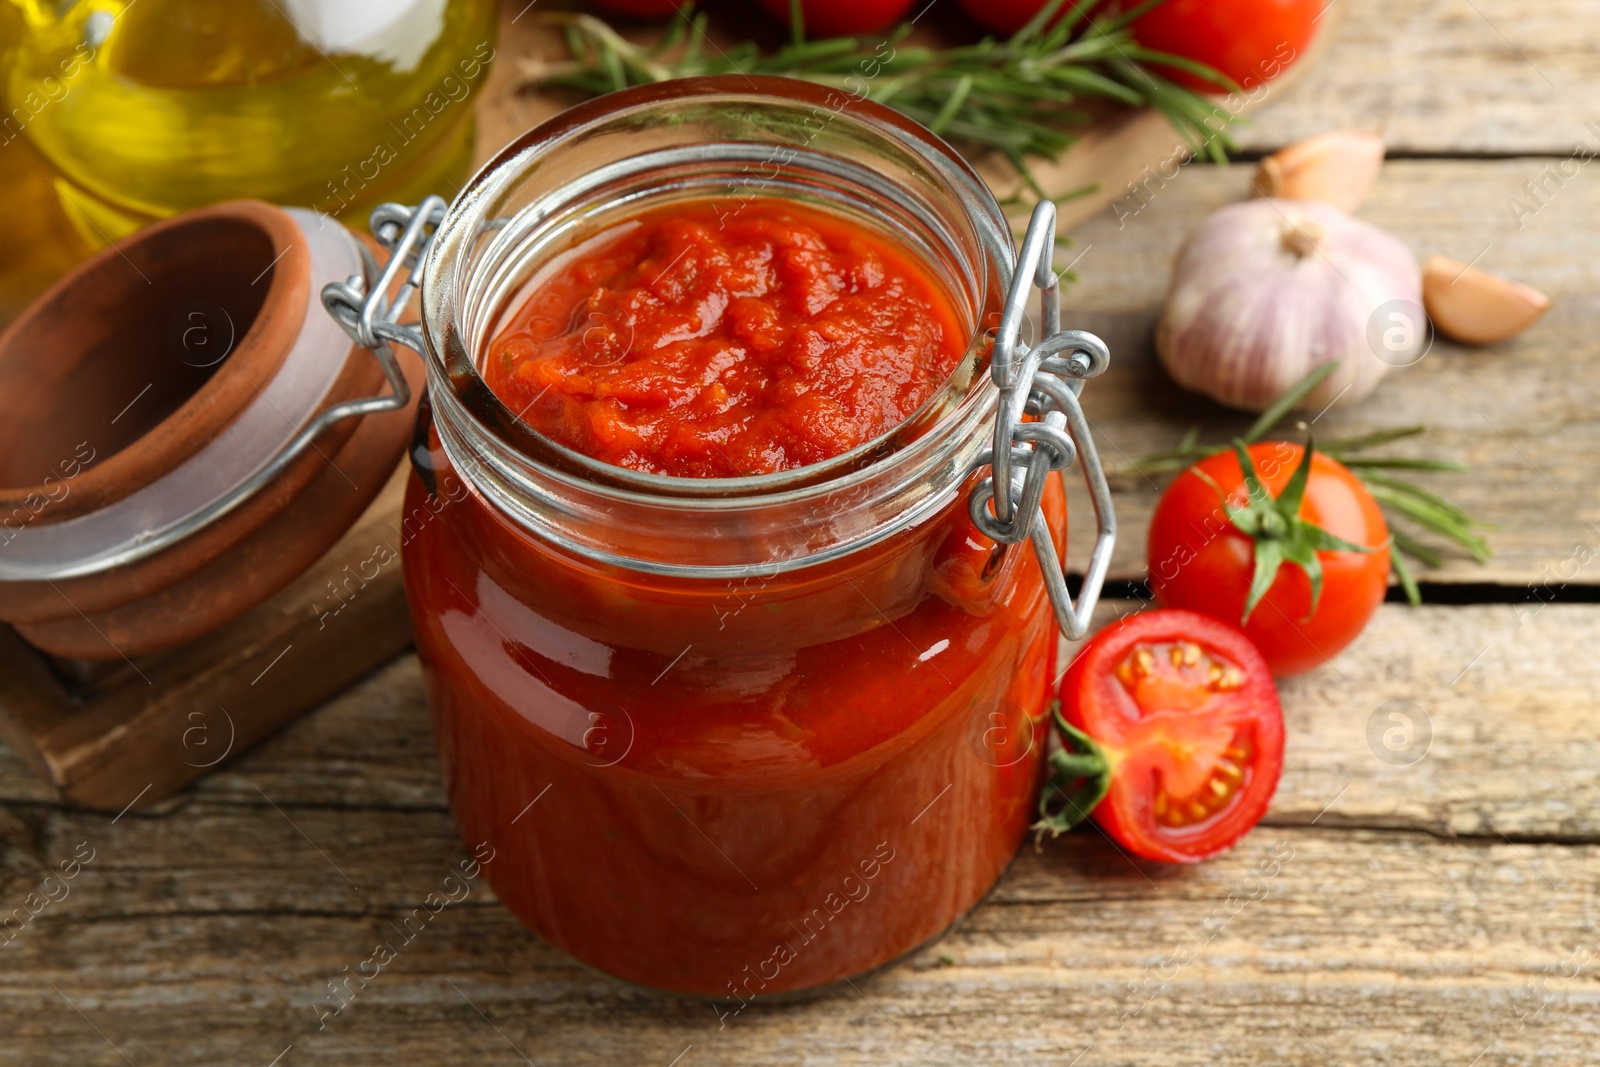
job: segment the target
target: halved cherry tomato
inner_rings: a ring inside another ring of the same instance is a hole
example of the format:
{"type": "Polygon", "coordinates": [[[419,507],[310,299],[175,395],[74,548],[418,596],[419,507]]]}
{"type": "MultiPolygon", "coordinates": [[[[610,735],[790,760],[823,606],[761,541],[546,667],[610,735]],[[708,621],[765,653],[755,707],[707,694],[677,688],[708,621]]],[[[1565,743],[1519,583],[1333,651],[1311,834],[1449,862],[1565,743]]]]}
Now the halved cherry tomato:
{"type": "Polygon", "coordinates": [[[1314,452],[1305,478],[1294,488],[1306,455],[1301,445],[1282,441],[1253,444],[1247,452],[1265,493],[1252,500],[1237,450],[1218,452],[1179,474],[1163,495],[1152,517],[1147,547],[1149,582],[1159,604],[1202,612],[1243,628],[1277,676],[1292,675],[1319,665],[1351,643],[1366,626],[1385,596],[1390,568],[1389,533],[1382,512],[1366,487],[1342,463],[1314,452]]]}
{"type": "Polygon", "coordinates": [[[1119,845],[1140,857],[1169,862],[1197,862],[1230,848],[1262,818],[1278,785],[1285,734],[1278,697],[1268,667],[1249,640],[1235,628],[1190,611],[1155,609],[1128,616],[1103,628],[1078,654],[1061,685],[1062,750],[1051,754],[1052,778],[1041,798],[1042,827],[1059,831],[1088,815],[1119,845]]]}
{"type": "MultiPolygon", "coordinates": [[[[802,13],[807,36],[824,37],[876,33],[887,29],[901,20],[910,8],[912,0],[802,0],[802,13]]],[[[790,23],[790,0],[761,0],[763,8],[786,26],[790,23]]]]}

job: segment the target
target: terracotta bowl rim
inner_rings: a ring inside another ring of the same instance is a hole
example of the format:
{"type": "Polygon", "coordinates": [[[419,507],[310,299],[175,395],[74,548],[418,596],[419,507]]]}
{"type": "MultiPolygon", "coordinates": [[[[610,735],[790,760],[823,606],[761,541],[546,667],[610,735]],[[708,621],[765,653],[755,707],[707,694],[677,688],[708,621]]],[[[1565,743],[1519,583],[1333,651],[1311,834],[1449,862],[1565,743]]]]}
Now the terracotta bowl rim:
{"type": "MultiPolygon", "coordinates": [[[[114,503],[160,478],[192,456],[242,412],[278,370],[304,323],[310,282],[310,254],[297,221],[283,209],[258,200],[229,201],[164,220],[114,244],[83,262],[47,289],[0,336],[0,360],[7,360],[16,344],[78,286],[96,283],[100,273],[142,246],[184,229],[207,226],[219,219],[241,222],[267,237],[275,257],[267,292],[253,321],[211,377],[164,420],[126,446],[71,477],[71,492],[61,500],[88,499],[90,505],[70,508],[43,507],[32,521],[42,525],[63,521],[114,503]]],[[[0,486],[0,510],[21,507],[31,498],[50,498],[50,486],[43,482],[28,486],[0,486]]]]}

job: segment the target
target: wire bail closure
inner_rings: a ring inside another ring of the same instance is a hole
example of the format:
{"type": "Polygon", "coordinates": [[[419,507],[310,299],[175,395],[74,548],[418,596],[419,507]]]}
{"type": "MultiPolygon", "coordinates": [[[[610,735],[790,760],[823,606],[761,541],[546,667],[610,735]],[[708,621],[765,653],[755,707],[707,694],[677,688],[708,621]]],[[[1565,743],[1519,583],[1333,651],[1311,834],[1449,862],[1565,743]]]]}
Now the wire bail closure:
{"type": "Polygon", "coordinates": [[[1024,238],[991,355],[990,374],[1000,393],[992,448],[979,456],[972,469],[990,468],[990,474],[970,490],[969,511],[974,524],[995,542],[1009,544],[1031,540],[1058,623],[1068,640],[1085,636],[1111,561],[1116,531],[1110,491],[1078,397],[1085,379],[1097,376],[1108,368],[1111,354],[1103,341],[1091,333],[1060,329],[1060,289],[1052,264],[1056,224],[1055,203],[1045,200],[1036,204],[1024,238]],[[1046,479],[1070,466],[1076,458],[1080,461],[1097,521],[1097,537],[1076,606],[1041,507],[1046,479]],[[1021,341],[1020,334],[1029,298],[1034,288],[1039,289],[1043,340],[1031,347],[1021,341]]]}
{"type": "MultiPolygon", "coordinates": [[[[389,410],[402,407],[409,402],[409,390],[389,345],[396,342],[422,355],[424,344],[420,330],[398,324],[421,286],[425,259],[433,231],[443,220],[448,206],[442,198],[433,194],[414,207],[393,203],[380,204],[370,215],[371,234],[390,252],[390,259],[368,292],[363,277],[352,275],[346,282],[326,284],[320,293],[324,307],[358,346],[374,351],[397,394],[389,410]],[[387,293],[402,271],[410,271],[391,301],[387,293]]],[[[368,276],[378,274],[375,262],[368,262],[368,276]]]]}

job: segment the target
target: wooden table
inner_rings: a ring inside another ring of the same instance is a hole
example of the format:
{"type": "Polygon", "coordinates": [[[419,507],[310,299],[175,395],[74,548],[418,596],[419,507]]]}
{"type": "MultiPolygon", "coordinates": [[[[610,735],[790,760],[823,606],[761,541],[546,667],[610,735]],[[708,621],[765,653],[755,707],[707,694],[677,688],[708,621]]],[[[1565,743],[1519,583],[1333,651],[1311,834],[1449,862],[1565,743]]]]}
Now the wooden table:
{"type": "MultiPolygon", "coordinates": [[[[1545,288],[1558,307],[1519,342],[1473,352],[1442,343],[1358,408],[1325,416],[1326,433],[1428,421],[1433,448],[1469,457],[1478,473],[1437,482],[1499,526],[1491,566],[1454,563],[1426,577],[1429,606],[1385,605],[1367,635],[1332,664],[1283,686],[1290,738],[1284,780],[1267,822],[1230,855],[1191,870],[1130,863],[1091,830],[1021,854],[993,894],[950,936],[897,969],[808,1004],[752,1008],[720,1031],[710,1006],[647,996],[580,969],[527,935],[482,886],[444,912],[323,1031],[312,1005],[464,857],[440,788],[415,657],[408,656],[158,810],[113,817],[54,807],[22,761],[0,748],[0,913],[22,905],[47,869],[92,851],[93,860],[0,951],[0,1064],[523,1063],[668,1064],[1480,1064],[1593,1062],[1600,1044],[1600,897],[1600,606],[1600,420],[1600,163],[1545,180],[1581,144],[1600,150],[1600,90],[1592,61],[1600,14],[1590,0],[1336,0],[1342,10],[1323,58],[1241,133],[1251,155],[1338,124],[1386,129],[1393,157],[1362,215],[1397,231],[1420,254],[1442,252],[1545,288]],[[1410,763],[1380,760],[1368,733],[1401,700],[1431,737],[1410,763]],[[1544,179],[1543,206],[1519,225],[1507,202],[1544,179]]],[[[1112,341],[1116,368],[1085,395],[1110,460],[1171,443],[1193,420],[1219,431],[1239,423],[1165,383],[1147,341],[1172,252],[1204,210],[1244,194],[1249,165],[1187,167],[1130,217],[1106,211],[1075,230],[1078,284],[1067,317],[1112,341]]],[[[1118,496],[1125,538],[1115,577],[1140,578],[1140,536],[1155,490],[1134,476],[1118,496]]]]}

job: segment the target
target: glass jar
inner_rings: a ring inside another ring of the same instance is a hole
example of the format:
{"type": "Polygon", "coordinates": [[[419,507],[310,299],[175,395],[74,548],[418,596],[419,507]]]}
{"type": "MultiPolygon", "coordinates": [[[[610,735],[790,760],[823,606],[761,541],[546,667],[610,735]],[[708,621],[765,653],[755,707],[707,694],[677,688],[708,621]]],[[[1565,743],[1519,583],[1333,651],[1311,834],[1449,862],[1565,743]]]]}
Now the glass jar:
{"type": "Polygon", "coordinates": [[[399,197],[416,198],[459,181],[470,171],[474,129],[470,99],[484,82],[495,51],[495,0],[195,0],[0,0],[22,12],[25,33],[5,86],[6,114],[0,117],[0,144],[25,135],[57,172],[56,188],[72,221],[94,245],[115,239],[161,217],[231,199],[254,198],[362,220],[376,204],[399,197]]]}
{"type": "MultiPolygon", "coordinates": [[[[1020,447],[1012,460],[1023,531],[998,544],[973,524],[998,525],[986,496],[969,497],[989,461],[999,408],[1020,417],[1029,389],[998,389],[990,360],[1012,354],[1030,275],[1013,291],[1014,246],[1006,219],[980,179],[939,139],[893,111],[802,82],[734,77],[665,83],[614,94],[569,110],[505,148],[440,216],[422,271],[422,337],[431,382],[401,529],[406,583],[448,794],[464,839],[493,857],[482,870],[504,904],[545,940],[583,963],[644,987],[723,1000],[724,1016],[754,999],[825,985],[890,963],[946,930],[996,882],[1033,820],[1057,641],[1051,601],[1068,601],[1056,561],[1065,541],[1065,498],[1058,483],[1020,447]],[[970,339],[961,368],[930,403],[897,430],[826,463],[755,477],[694,480],[633,472],[591,460],[533,432],[485,386],[478,368],[508,304],[543,263],[617,222],[678,200],[784,197],[855,219],[917,256],[950,293],[970,339]]],[[[1050,282],[1047,233],[1024,244],[1050,282]]],[[[1063,425],[1054,413],[1018,431],[1036,441],[1063,425]]],[[[374,224],[380,238],[395,243],[396,224],[374,224]]]]}

